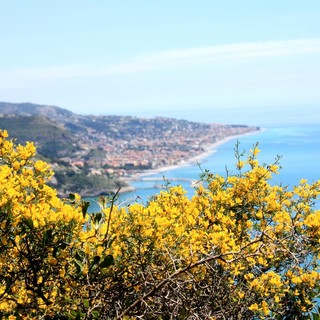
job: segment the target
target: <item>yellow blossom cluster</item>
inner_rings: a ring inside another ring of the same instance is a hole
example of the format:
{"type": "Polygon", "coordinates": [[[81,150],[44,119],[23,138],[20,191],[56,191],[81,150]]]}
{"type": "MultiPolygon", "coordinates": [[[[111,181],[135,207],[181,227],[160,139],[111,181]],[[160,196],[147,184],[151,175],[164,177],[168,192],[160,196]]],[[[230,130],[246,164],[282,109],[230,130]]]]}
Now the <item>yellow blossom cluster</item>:
{"type": "Polygon", "coordinates": [[[319,291],[320,212],[317,208],[317,200],[320,193],[320,181],[309,184],[304,180],[292,190],[278,185],[272,185],[268,182],[278,170],[278,161],[268,166],[259,164],[257,157],[259,150],[256,145],[246,158],[237,153],[237,174],[224,177],[204,171],[201,177],[203,184],[197,188],[194,196],[190,198],[181,186],[171,187],[154,196],[145,204],[133,203],[127,207],[117,207],[116,196],[99,198],[100,212],[87,214],[88,203],[73,194],[68,201],[57,198],[56,192],[45,183],[52,174],[46,162],[34,160],[35,150],[33,143],[16,146],[2,130],[0,144],[0,209],[0,316],[12,319],[57,319],[165,319],[170,318],[191,319],[195,318],[212,319],[236,318],[241,319],[272,318],[300,319],[315,310],[319,291]]]}
{"type": "Polygon", "coordinates": [[[10,319],[31,318],[36,317],[40,314],[50,314],[52,310],[58,308],[62,295],[69,285],[63,282],[63,270],[70,268],[71,256],[69,247],[73,241],[73,234],[81,231],[83,224],[83,216],[80,208],[68,205],[59,199],[55,190],[49,187],[45,182],[51,177],[52,173],[46,163],[40,160],[33,160],[36,150],[33,143],[27,142],[25,146],[15,145],[13,141],[8,139],[8,133],[0,130],[0,206],[1,210],[0,219],[0,315],[2,319],[7,315],[10,319]]]}

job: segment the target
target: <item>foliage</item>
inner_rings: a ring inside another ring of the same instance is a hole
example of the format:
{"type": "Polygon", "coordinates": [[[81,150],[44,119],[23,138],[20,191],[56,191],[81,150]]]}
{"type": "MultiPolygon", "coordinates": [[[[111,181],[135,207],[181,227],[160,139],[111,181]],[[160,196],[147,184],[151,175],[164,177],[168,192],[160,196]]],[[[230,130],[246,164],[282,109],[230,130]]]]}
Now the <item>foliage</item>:
{"type": "Polygon", "coordinates": [[[38,115],[26,116],[28,115],[21,116],[0,116],[0,128],[5,128],[14,135],[20,143],[24,143],[29,140],[36,142],[38,153],[45,157],[52,159],[56,159],[73,154],[81,148],[77,139],[67,130],[57,123],[44,116],[38,115]]]}
{"type": "Polygon", "coordinates": [[[70,193],[82,193],[83,196],[91,196],[91,195],[112,193],[111,190],[116,190],[120,187],[125,187],[126,183],[122,180],[116,179],[105,174],[104,175],[94,174],[88,174],[83,170],[77,172],[73,169],[68,169],[68,167],[62,167],[62,169],[56,170],[54,175],[56,182],[51,186],[54,187],[55,185],[59,186],[59,194],[63,194],[66,195],[70,193]]]}
{"type": "MultiPolygon", "coordinates": [[[[93,148],[89,153],[88,158],[92,166],[95,161],[95,165],[89,169],[99,169],[99,174],[92,174],[85,168],[76,168],[69,162],[80,160],[86,152],[82,147],[81,138],[73,133],[73,131],[63,125],[59,119],[70,119],[71,115],[65,114],[63,109],[56,109],[53,107],[48,107],[47,113],[53,117],[51,118],[46,117],[37,109],[33,110],[32,106],[25,105],[27,110],[23,109],[25,113],[32,112],[36,115],[14,115],[0,116],[0,128],[5,128],[12,133],[19,143],[24,143],[27,141],[34,141],[37,147],[37,158],[48,162],[55,163],[55,178],[50,181],[49,185],[57,189],[59,195],[65,196],[70,193],[81,193],[82,196],[90,196],[102,193],[107,193],[117,189],[119,185],[124,187],[125,183],[122,180],[110,177],[101,170],[101,149],[98,154],[93,148]]],[[[15,110],[15,106],[9,106],[3,111],[10,112],[10,107],[15,110]]],[[[0,101],[0,111],[3,107],[0,101]]],[[[86,161],[83,162],[87,165],[86,161]]]]}
{"type": "Polygon", "coordinates": [[[17,146],[9,139],[6,131],[0,131],[0,240],[0,317],[11,319],[255,319],[317,319],[316,303],[319,293],[319,279],[320,211],[316,209],[316,201],[320,191],[320,182],[309,184],[304,180],[292,190],[268,183],[278,168],[277,161],[270,165],[259,165],[257,159],[258,147],[254,147],[247,157],[236,151],[236,174],[223,177],[204,171],[202,177],[202,184],[191,199],[180,186],[170,188],[153,197],[147,205],[133,204],[125,208],[115,206],[116,194],[113,198],[99,197],[100,213],[87,214],[88,203],[82,201],[78,195],[71,195],[69,200],[59,199],[55,190],[45,184],[52,174],[46,162],[33,160],[36,149],[32,143],[17,146]]]}

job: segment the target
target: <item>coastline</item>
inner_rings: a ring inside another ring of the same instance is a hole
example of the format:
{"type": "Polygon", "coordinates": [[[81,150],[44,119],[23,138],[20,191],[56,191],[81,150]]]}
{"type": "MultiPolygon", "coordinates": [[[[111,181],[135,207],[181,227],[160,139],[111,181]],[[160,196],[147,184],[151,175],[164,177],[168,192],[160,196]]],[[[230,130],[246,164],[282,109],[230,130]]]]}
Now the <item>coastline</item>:
{"type": "Polygon", "coordinates": [[[218,147],[230,141],[241,137],[260,133],[266,129],[259,129],[259,130],[242,134],[239,134],[226,137],[212,144],[208,145],[204,148],[204,152],[203,152],[188,159],[182,161],[176,164],[157,168],[137,172],[130,176],[125,178],[124,180],[130,187],[130,182],[135,181],[141,181],[145,177],[152,175],[157,174],[164,172],[169,171],[183,167],[188,167],[200,162],[200,160],[206,158],[217,151],[218,147]]]}

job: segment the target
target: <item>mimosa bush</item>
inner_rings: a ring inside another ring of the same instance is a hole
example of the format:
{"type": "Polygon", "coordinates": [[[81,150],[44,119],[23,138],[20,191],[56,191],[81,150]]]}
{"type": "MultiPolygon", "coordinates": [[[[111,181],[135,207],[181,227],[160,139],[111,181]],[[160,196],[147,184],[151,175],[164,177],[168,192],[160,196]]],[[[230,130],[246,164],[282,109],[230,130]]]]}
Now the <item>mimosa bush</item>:
{"type": "Polygon", "coordinates": [[[21,146],[8,139],[7,131],[0,131],[0,206],[0,314],[2,318],[15,319],[265,319],[311,319],[317,307],[316,303],[319,293],[320,211],[315,207],[320,191],[320,182],[308,183],[304,180],[291,190],[283,186],[270,184],[271,177],[278,172],[278,159],[271,165],[260,165],[257,158],[259,150],[256,145],[247,155],[236,152],[235,174],[230,172],[224,177],[205,171],[201,175],[202,184],[190,199],[180,185],[169,188],[152,197],[146,205],[134,203],[126,207],[116,207],[116,198],[99,197],[100,212],[87,214],[88,203],[75,194],[67,200],[59,199],[55,190],[46,184],[52,173],[47,163],[33,159],[36,151],[32,142],[21,146]]]}

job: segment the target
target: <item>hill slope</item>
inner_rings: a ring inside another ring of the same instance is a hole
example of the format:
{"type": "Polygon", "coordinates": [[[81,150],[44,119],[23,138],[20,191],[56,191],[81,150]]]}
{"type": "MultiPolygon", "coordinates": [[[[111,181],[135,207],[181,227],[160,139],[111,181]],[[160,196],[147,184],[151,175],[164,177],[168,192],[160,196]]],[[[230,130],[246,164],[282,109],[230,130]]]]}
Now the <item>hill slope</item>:
{"type": "Polygon", "coordinates": [[[167,118],[159,118],[149,119],[124,116],[85,116],[76,114],[59,107],[24,103],[18,104],[14,103],[0,102],[0,128],[8,130],[11,137],[16,138],[19,143],[34,141],[37,147],[39,156],[51,163],[55,173],[55,177],[51,182],[59,191],[62,196],[72,192],[77,192],[84,196],[113,192],[120,187],[127,187],[123,179],[140,170],[160,167],[166,165],[176,164],[203,152],[206,146],[226,137],[258,130],[258,128],[238,125],[207,124],[167,118]]]}
{"type": "Polygon", "coordinates": [[[55,122],[41,115],[33,115],[27,116],[19,115],[17,116],[4,116],[0,117],[0,128],[7,129],[9,133],[17,139],[19,143],[24,143],[27,141],[35,141],[39,152],[43,156],[49,158],[56,158],[66,156],[71,152],[76,151],[79,147],[76,137],[67,129],[55,122]]]}

